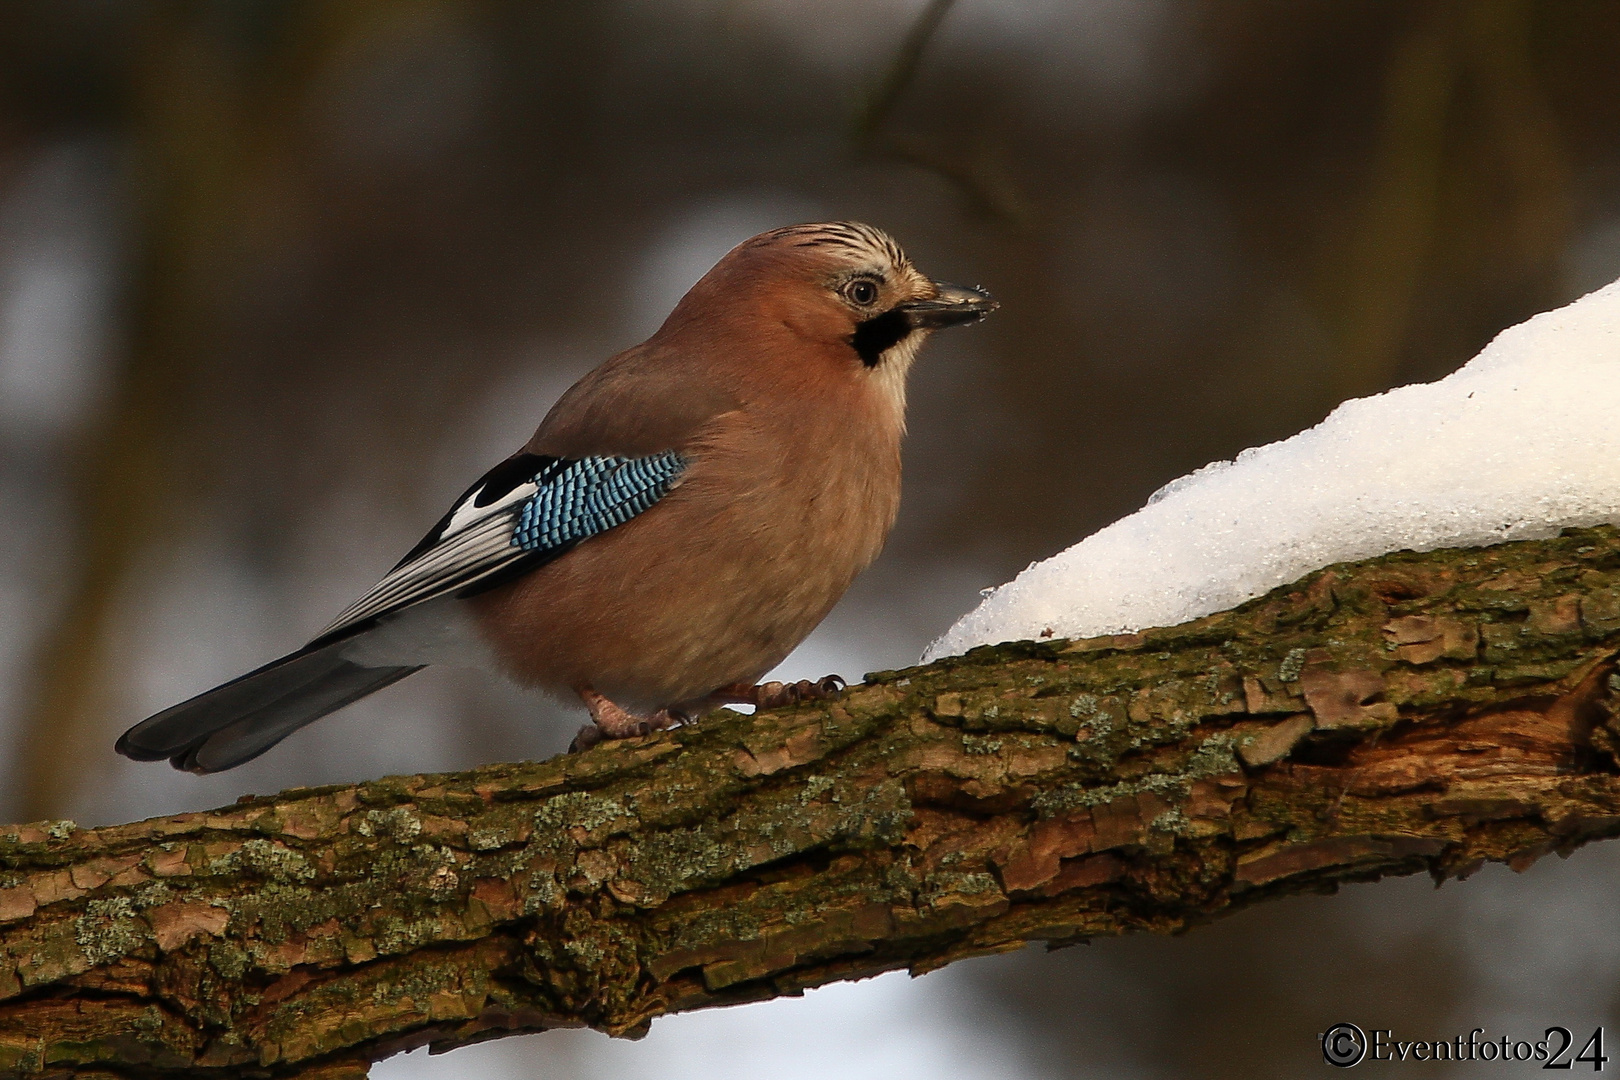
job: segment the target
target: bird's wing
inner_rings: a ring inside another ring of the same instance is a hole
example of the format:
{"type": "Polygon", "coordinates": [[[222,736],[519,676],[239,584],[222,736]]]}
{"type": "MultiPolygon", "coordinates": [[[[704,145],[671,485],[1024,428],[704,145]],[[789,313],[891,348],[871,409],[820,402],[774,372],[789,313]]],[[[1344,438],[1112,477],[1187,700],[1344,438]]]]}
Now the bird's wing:
{"type": "Polygon", "coordinates": [[[640,457],[604,455],[572,459],[522,453],[498,465],[472,486],[445,516],[381,581],[358,599],[312,641],[312,646],[349,636],[409,606],[444,596],[468,597],[558,557],[583,540],[621,524],[648,509],[679,483],[688,460],[672,450],[640,457]]]}
{"type": "Polygon", "coordinates": [[[733,387],[717,378],[713,359],[699,352],[650,341],[619,354],[578,380],[551,408],[525,449],[532,454],[575,458],[611,454],[635,457],[690,445],[718,417],[742,407],[733,387]]]}

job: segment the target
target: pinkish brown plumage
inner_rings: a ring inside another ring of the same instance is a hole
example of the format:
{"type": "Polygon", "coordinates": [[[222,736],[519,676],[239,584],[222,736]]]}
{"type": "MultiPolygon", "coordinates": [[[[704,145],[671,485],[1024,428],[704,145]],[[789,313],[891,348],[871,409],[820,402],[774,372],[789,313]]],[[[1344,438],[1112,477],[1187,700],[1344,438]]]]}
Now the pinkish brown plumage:
{"type": "Polygon", "coordinates": [[[899,508],[906,372],[932,329],[981,318],[995,307],[981,292],[942,285],[920,275],[885,233],[853,222],[776,229],[739,245],[694,286],[652,338],[602,364],[562,396],[522,452],[480,480],[406,560],[304,650],[139,724],[120,741],[120,751],[206,772],[237,765],[309,721],[429,662],[486,654],[494,667],[526,686],[581,696],[601,732],[614,736],[642,732],[715,701],[756,699],[750,687],[804,639],[881,549],[899,508]],[[544,509],[579,494],[629,500],[606,517],[544,509]],[[588,480],[557,472],[577,461],[610,478],[588,480]],[[563,529],[550,541],[532,540],[542,526],[563,529]],[[584,540],[563,535],[583,520],[584,540]],[[330,702],[309,689],[331,684],[330,702]]]}

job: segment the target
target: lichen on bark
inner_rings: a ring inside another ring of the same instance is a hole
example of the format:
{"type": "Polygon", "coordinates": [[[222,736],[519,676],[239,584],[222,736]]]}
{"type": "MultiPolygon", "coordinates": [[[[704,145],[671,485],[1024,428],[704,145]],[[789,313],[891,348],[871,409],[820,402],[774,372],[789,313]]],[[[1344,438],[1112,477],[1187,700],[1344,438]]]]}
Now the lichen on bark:
{"type": "Polygon", "coordinates": [[[901,967],[924,972],[963,957],[1134,931],[1173,932],[1268,898],[1403,872],[1462,878],[1488,859],[1518,865],[1620,831],[1620,677],[1620,533],[1608,527],[1486,549],[1398,554],[1324,570],[1237,609],[1177,627],[1087,641],[1018,642],[868,679],[835,700],[752,717],[716,712],[694,725],[557,759],[250,798],[218,810],[92,830],[57,821],[0,829],[0,1071],[8,1075],[363,1075],[365,1061],[427,1042],[443,1049],[505,1033],[584,1025],[631,1036],[665,1013],[764,998],[901,967]]]}

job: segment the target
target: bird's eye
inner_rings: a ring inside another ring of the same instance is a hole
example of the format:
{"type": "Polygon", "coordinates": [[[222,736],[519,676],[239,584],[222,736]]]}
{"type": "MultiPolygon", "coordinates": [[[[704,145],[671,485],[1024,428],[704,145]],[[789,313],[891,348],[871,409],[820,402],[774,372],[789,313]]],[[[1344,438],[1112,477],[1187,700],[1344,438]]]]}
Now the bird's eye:
{"type": "Polygon", "coordinates": [[[872,305],[878,298],[878,287],[876,283],[866,278],[857,278],[845,285],[843,292],[846,298],[853,303],[862,307],[872,305]]]}

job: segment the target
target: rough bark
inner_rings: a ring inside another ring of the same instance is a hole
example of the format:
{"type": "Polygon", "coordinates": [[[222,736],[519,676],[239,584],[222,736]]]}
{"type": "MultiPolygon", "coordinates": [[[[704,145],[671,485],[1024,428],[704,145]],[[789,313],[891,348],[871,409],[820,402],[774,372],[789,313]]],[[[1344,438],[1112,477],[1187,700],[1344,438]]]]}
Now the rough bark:
{"type": "Polygon", "coordinates": [[[175,1076],[362,1076],[366,1061],[430,1041],[443,1049],[503,1034],[574,1025],[634,1036],[662,1013],[764,998],[901,967],[924,972],[963,957],[1135,931],[1173,932],[1261,900],[1404,872],[1463,877],[1489,859],[1523,867],[1542,855],[1620,832],[1620,676],[1620,532],[1606,528],[1484,549],[1396,555],[1327,569],[1236,610],[1172,628],[1104,639],[1002,645],[923,667],[876,674],[835,701],[749,718],[718,712],[692,726],[548,761],[287,793],[210,811],[92,830],[52,821],[0,830],[0,1072],[175,1076]]]}

